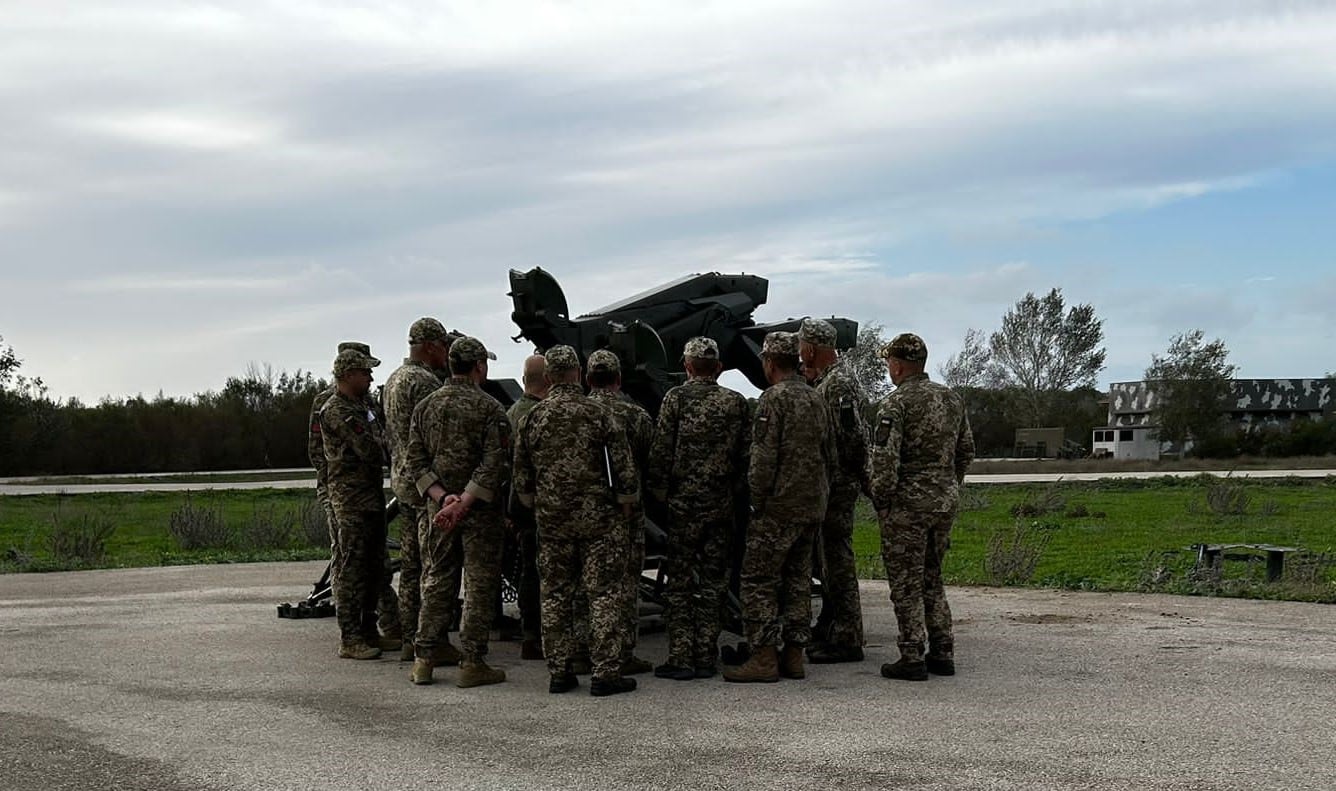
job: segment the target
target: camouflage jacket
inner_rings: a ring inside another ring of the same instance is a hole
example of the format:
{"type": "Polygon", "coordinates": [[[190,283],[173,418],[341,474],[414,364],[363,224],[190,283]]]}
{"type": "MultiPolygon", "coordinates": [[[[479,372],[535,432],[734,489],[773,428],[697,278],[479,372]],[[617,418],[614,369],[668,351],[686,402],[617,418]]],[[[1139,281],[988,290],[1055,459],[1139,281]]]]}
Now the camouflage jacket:
{"type": "Polygon", "coordinates": [[[562,538],[586,538],[614,529],[621,517],[616,505],[639,503],[638,475],[629,442],[609,411],[583,393],[577,384],[554,385],[549,394],[524,417],[517,432],[514,479],[517,496],[525,506],[534,508],[541,535],[562,538]]]}
{"type": "Polygon", "coordinates": [[[382,395],[391,461],[391,487],[396,497],[403,502],[417,506],[421,505],[421,498],[415,486],[416,478],[407,469],[410,426],[415,406],[441,386],[442,382],[437,373],[424,363],[406,358],[402,365],[389,376],[382,390],[382,395]]]}
{"type": "Polygon", "coordinates": [[[959,486],[974,456],[974,442],[962,398],[948,387],[931,381],[925,373],[906,378],[879,406],[870,453],[870,485],[872,501],[878,512],[888,508],[928,513],[940,513],[955,510],[958,501],[959,486]]]}
{"type": "Polygon", "coordinates": [[[837,462],[831,485],[833,497],[855,497],[866,481],[867,433],[864,415],[867,403],[860,387],[843,361],[837,361],[818,378],[813,386],[829,408],[837,450],[837,462]]]}
{"type": "Polygon", "coordinates": [[[385,508],[383,475],[385,452],[382,423],[365,401],[355,401],[336,391],[321,407],[316,420],[322,440],[325,463],[325,479],[328,486],[330,499],[336,514],[379,512],[385,508]]]}
{"type": "Polygon", "coordinates": [[[818,521],[824,516],[829,498],[832,469],[836,462],[836,447],[828,410],[820,395],[796,374],[766,389],[760,397],[752,424],[752,444],[748,480],[753,511],[777,517],[818,521]]]}
{"type": "Polygon", "coordinates": [[[593,390],[588,396],[611,410],[618,424],[626,434],[636,465],[636,469],[642,483],[650,455],[654,431],[654,421],[644,408],[623,396],[610,390],[593,390]]]}
{"type": "Polygon", "coordinates": [[[646,485],[658,500],[682,502],[701,512],[719,512],[732,510],[735,494],[741,491],[745,483],[749,452],[749,405],[742,395],[718,384],[714,378],[699,377],[671,389],[663,399],[646,474],[646,485]]]}
{"type": "Polygon", "coordinates": [[[468,493],[486,503],[497,503],[511,472],[510,423],[501,404],[466,378],[454,377],[419,403],[412,416],[406,466],[419,494],[425,495],[429,488],[438,483],[450,494],[468,493]]]}
{"type": "Polygon", "coordinates": [[[512,434],[518,431],[518,426],[522,420],[542,399],[526,392],[507,410],[507,415],[512,427],[512,434]]]}
{"type": "Polygon", "coordinates": [[[308,423],[308,458],[315,470],[318,484],[323,484],[325,480],[326,465],[320,419],[320,412],[329,399],[336,391],[335,386],[331,385],[317,393],[313,400],[308,423]]]}

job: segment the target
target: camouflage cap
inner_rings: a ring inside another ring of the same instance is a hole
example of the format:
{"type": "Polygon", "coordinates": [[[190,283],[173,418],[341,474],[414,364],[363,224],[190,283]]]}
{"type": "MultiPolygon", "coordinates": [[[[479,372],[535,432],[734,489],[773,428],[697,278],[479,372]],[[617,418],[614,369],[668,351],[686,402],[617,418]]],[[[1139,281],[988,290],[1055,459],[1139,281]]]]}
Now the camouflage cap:
{"type": "Polygon", "coordinates": [[[356,350],[366,355],[370,356],[370,349],[369,345],[364,343],[351,341],[340,342],[337,348],[338,353],[350,349],[356,350]]]}
{"type": "Polygon", "coordinates": [[[786,355],[795,357],[799,355],[799,338],[797,333],[780,331],[775,331],[767,334],[764,339],[762,351],[762,355],[786,355]]]}
{"type": "Polygon", "coordinates": [[[476,338],[466,336],[454,341],[450,346],[449,357],[450,361],[462,363],[475,362],[483,360],[496,360],[495,354],[486,349],[483,343],[476,338]]]}
{"type": "Polygon", "coordinates": [[[544,354],[547,363],[547,368],[550,373],[580,369],[580,365],[578,356],[573,348],[567,345],[559,345],[548,348],[544,354]]]}
{"type": "Polygon", "coordinates": [[[357,349],[350,348],[340,351],[333,364],[332,373],[337,379],[354,370],[369,370],[380,365],[380,360],[373,357],[357,349]]]}
{"type": "Polygon", "coordinates": [[[686,342],[684,349],[684,357],[696,359],[715,360],[720,359],[718,344],[714,339],[706,337],[693,337],[686,342]]]}
{"type": "Polygon", "coordinates": [[[408,340],[410,344],[417,344],[432,341],[448,341],[449,335],[441,322],[434,318],[428,317],[423,317],[414,322],[409,329],[408,340]]]}
{"type": "Polygon", "coordinates": [[[837,333],[835,328],[830,322],[820,319],[807,318],[802,321],[799,336],[800,340],[813,345],[833,348],[836,344],[837,333]]]}
{"type": "Polygon", "coordinates": [[[881,348],[881,356],[885,358],[894,358],[909,362],[925,362],[928,355],[926,344],[920,337],[912,333],[901,333],[881,348]]]}
{"type": "Polygon", "coordinates": [[[589,357],[587,364],[588,372],[610,372],[608,373],[620,372],[620,361],[617,355],[612,351],[605,349],[595,350],[589,357]]]}

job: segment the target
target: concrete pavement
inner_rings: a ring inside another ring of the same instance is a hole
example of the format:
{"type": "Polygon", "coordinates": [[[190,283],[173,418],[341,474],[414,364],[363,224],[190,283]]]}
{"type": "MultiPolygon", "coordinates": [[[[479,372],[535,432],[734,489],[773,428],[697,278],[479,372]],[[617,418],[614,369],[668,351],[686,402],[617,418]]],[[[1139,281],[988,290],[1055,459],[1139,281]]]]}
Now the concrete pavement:
{"type": "MultiPolygon", "coordinates": [[[[888,789],[1329,789],[1335,787],[1336,609],[1321,605],[1158,596],[953,588],[960,675],[917,683],[883,681],[877,667],[894,656],[893,620],[882,583],[864,584],[869,659],[861,664],[809,667],[809,679],[743,687],[714,680],[683,683],[640,677],[642,689],[628,695],[594,700],[586,692],[548,696],[543,663],[520,662],[516,644],[497,644],[492,657],[511,677],[501,686],[459,691],[444,668],[435,687],[413,688],[399,662],[336,660],[333,620],[277,620],[273,604],[303,595],[321,563],[180,567],[0,577],[0,786],[9,789],[458,789],[888,789]]],[[[662,660],[663,636],[650,635],[640,653],[662,660]]]]}

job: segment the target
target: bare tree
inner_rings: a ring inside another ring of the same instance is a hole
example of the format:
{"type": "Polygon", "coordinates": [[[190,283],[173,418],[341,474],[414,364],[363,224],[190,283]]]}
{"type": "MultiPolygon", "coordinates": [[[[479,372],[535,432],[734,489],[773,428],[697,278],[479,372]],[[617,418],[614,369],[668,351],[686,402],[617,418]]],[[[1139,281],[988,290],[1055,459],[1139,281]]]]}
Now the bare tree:
{"type": "Polygon", "coordinates": [[[1144,374],[1149,387],[1156,397],[1152,415],[1159,427],[1158,434],[1161,441],[1181,443],[1191,438],[1204,439],[1218,431],[1224,423],[1224,412],[1236,367],[1227,362],[1228,350],[1220,339],[1204,344],[1204,333],[1199,329],[1173,336],[1165,356],[1155,355],[1144,374]]]}
{"type": "Polygon", "coordinates": [[[1000,386],[1004,383],[1004,376],[994,362],[986,333],[982,330],[970,328],[966,333],[961,351],[948,357],[937,369],[942,382],[953,388],[968,387],[981,387],[992,388],[1000,386]]]}
{"type": "Polygon", "coordinates": [[[1046,419],[1055,394],[1079,386],[1094,386],[1098,374],[1104,367],[1106,351],[1101,345],[1103,339],[1102,322],[1089,304],[1078,304],[1066,311],[1061,289],[1054,288],[1042,299],[1029,292],[1003,317],[1001,329],[990,336],[989,346],[992,356],[1007,384],[1017,386],[1021,399],[1024,418],[1036,427],[1046,419]]]}

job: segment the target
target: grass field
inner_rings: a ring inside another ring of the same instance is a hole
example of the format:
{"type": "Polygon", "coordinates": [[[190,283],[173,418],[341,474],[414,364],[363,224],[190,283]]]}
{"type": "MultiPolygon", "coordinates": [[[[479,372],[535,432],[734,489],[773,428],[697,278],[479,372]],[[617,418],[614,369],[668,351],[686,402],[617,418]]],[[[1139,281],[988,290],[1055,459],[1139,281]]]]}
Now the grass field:
{"type": "MultiPolygon", "coordinates": [[[[1021,485],[977,485],[966,488],[944,569],[951,584],[1019,584],[1091,590],[1149,590],[1336,601],[1336,479],[1226,479],[1195,477],[1021,485]],[[1195,554],[1188,549],[1196,543],[1260,543],[1303,548],[1288,561],[1287,579],[1268,585],[1262,579],[1264,564],[1227,560],[1217,574],[1194,570],[1195,554]]],[[[0,497],[0,571],[39,571],[59,569],[326,558],[323,524],[314,524],[311,491],[262,489],[243,491],[0,497]],[[197,509],[216,513],[226,529],[217,546],[186,548],[169,528],[173,516],[188,500],[197,509]],[[68,546],[98,529],[107,530],[104,552],[69,553],[68,546]]],[[[879,532],[868,503],[862,502],[858,514],[854,546],[863,578],[884,578],[879,551],[879,532]]]]}

